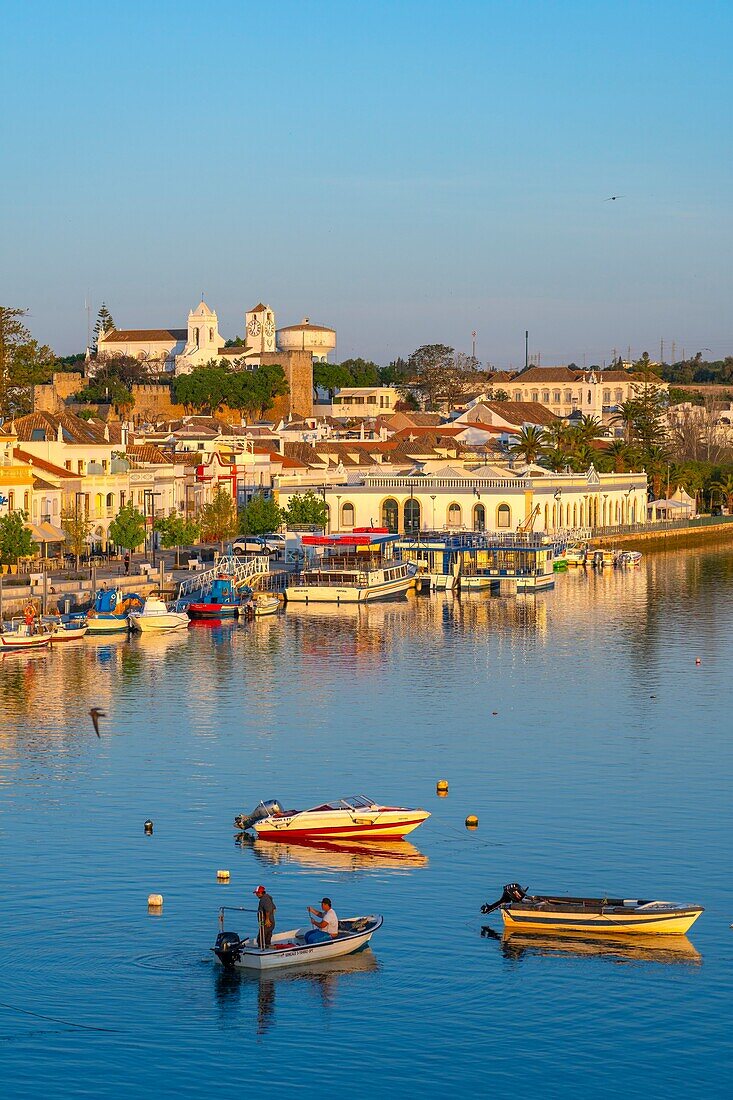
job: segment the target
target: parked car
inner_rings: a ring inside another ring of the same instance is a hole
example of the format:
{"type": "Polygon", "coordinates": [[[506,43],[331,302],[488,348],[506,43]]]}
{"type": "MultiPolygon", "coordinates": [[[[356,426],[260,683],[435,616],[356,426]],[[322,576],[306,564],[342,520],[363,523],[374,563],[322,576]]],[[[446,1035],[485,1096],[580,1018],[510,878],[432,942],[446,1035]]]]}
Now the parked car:
{"type": "Polygon", "coordinates": [[[248,554],[256,555],[271,554],[278,552],[268,546],[263,538],[254,536],[236,538],[231,545],[231,552],[238,556],[248,554]]]}

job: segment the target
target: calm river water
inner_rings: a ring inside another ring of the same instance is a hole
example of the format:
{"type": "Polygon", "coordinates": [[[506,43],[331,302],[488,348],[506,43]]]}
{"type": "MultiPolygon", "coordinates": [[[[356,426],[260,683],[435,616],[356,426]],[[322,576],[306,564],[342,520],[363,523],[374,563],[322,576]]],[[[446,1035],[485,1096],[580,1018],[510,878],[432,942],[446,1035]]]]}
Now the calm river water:
{"type": "Polygon", "coordinates": [[[169,638],[78,642],[45,655],[0,657],[0,1078],[5,1097],[318,1095],[331,1097],[366,1090],[401,1096],[484,1095],[559,1096],[579,1087],[626,1096],[730,1095],[733,889],[731,884],[733,657],[733,545],[646,555],[638,573],[567,573],[552,592],[527,598],[421,598],[355,610],[291,608],[283,615],[240,626],[199,626],[169,638]],[[483,937],[481,904],[514,879],[535,890],[653,897],[701,903],[707,911],[673,952],[483,937]],[[339,914],[382,912],[385,924],[370,950],[339,966],[266,980],[225,975],[211,959],[219,904],[253,905],[252,889],[262,881],[276,898],[280,929],[304,923],[305,907],[329,893],[339,914]],[[434,815],[411,839],[382,854],[235,843],[232,818],[268,797],[299,807],[361,791],[386,802],[427,807],[434,815]],[[86,711],[95,703],[107,712],[101,741],[94,736],[86,711]],[[150,891],[165,895],[161,916],[146,911],[150,891]],[[435,782],[449,779],[449,797],[436,797],[435,782]],[[478,831],[466,832],[466,813],[480,816],[478,831]],[[230,885],[217,885],[216,869],[230,869],[230,885]],[[147,816],[155,822],[154,836],[143,835],[147,816]]]}

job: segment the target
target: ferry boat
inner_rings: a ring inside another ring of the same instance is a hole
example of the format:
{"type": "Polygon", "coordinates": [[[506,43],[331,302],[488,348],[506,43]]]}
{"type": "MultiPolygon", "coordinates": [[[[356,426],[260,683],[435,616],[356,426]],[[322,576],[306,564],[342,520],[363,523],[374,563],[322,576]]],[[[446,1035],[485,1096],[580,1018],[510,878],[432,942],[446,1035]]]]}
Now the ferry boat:
{"type": "Polygon", "coordinates": [[[241,939],[237,933],[223,931],[223,915],[225,910],[238,911],[249,911],[240,907],[221,907],[219,917],[220,930],[212,951],[225,969],[245,969],[261,971],[322,962],[362,951],[383,924],[383,917],[379,915],[352,917],[338,922],[338,933],[335,937],[327,936],[323,938],[314,936],[312,927],[301,927],[274,934],[269,948],[260,948],[257,936],[241,939]]]}
{"type": "Polygon", "coordinates": [[[361,838],[399,840],[413,831],[429,817],[430,813],[424,810],[382,805],[365,796],[354,796],[325,803],[307,810],[283,810],[277,800],[261,801],[251,815],[239,815],[233,823],[240,832],[253,827],[259,838],[283,841],[352,840],[361,838]]]}
{"type": "Polygon", "coordinates": [[[225,618],[235,618],[239,615],[251,593],[251,589],[247,587],[240,590],[236,589],[232,578],[223,574],[213,580],[211,587],[205,595],[189,603],[186,609],[189,617],[195,620],[219,620],[225,618]]]}
{"type": "Polygon", "coordinates": [[[394,549],[399,536],[384,529],[368,528],[355,528],[352,533],[323,536],[303,536],[302,543],[308,554],[318,549],[323,552],[322,565],[304,570],[294,585],[286,590],[286,599],[290,602],[310,603],[315,602],[358,603],[402,596],[415,587],[417,566],[395,556],[394,549]]]}
{"type": "Polygon", "coordinates": [[[189,618],[185,611],[170,610],[159,597],[148,596],[142,610],[130,612],[129,622],[132,629],[139,632],[157,632],[174,630],[189,626],[189,618]]]}
{"type": "Polygon", "coordinates": [[[127,632],[129,628],[128,617],[132,612],[142,610],[145,601],[143,597],[136,593],[127,593],[117,588],[101,589],[96,593],[94,606],[87,614],[88,634],[93,635],[127,632]]]}
{"type": "Polygon", "coordinates": [[[701,906],[679,904],[658,900],[574,897],[547,895],[530,895],[517,883],[506,884],[501,898],[495,903],[482,906],[481,912],[486,914],[499,909],[506,930],[532,933],[612,935],[644,934],[649,935],[685,935],[704,910],[701,906]]]}
{"type": "Polygon", "coordinates": [[[459,586],[462,591],[500,590],[507,583],[518,592],[540,590],[554,587],[554,560],[561,547],[544,533],[519,530],[513,533],[471,532],[422,532],[417,536],[405,537],[400,544],[401,549],[429,580],[432,589],[454,589],[459,586]]]}

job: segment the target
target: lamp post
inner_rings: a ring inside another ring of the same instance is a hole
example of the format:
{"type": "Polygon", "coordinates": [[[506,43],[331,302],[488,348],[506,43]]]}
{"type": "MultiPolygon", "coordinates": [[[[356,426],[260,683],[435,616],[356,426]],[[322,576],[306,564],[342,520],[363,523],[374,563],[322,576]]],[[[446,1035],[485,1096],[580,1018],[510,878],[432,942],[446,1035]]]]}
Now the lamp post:
{"type": "Polygon", "coordinates": [[[432,528],[435,532],[435,506],[436,494],[431,494],[432,508],[432,528]]]}
{"type": "Polygon", "coordinates": [[[79,534],[79,499],[84,500],[86,494],[82,491],[75,491],[75,521],[76,535],[75,539],[76,559],[76,570],[78,573],[80,566],[80,560],[79,545],[80,541],[79,534]]]}

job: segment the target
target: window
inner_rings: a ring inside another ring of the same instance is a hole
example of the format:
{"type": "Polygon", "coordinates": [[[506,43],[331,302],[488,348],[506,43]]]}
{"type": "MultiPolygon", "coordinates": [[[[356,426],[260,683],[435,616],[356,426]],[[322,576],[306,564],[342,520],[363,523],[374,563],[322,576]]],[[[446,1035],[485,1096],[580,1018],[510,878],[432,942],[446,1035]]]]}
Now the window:
{"type": "Polygon", "coordinates": [[[13,490],[9,490],[8,495],[8,508],[9,512],[14,510],[15,506],[15,494],[13,490]]]}
{"type": "Polygon", "coordinates": [[[500,504],[497,509],[497,529],[506,529],[510,527],[511,523],[511,508],[506,504],[500,504]]]}
{"type": "Polygon", "coordinates": [[[114,504],[114,497],[113,493],[108,493],[106,499],[106,507],[109,509],[113,508],[114,504]]]}
{"type": "Polygon", "coordinates": [[[30,504],[30,495],[29,491],[24,491],[23,506],[24,511],[28,511],[30,504]]]}
{"type": "Polygon", "coordinates": [[[561,398],[561,391],[556,389],[553,393],[553,404],[560,404],[561,398]]]}
{"type": "Polygon", "coordinates": [[[343,504],[341,512],[341,528],[353,528],[355,516],[355,512],[353,504],[349,502],[343,504]]]}
{"type": "Polygon", "coordinates": [[[514,401],[519,402],[523,401],[522,400],[522,392],[519,390],[515,390],[514,393],[514,401]]]}
{"type": "Polygon", "coordinates": [[[398,533],[399,511],[397,501],[392,498],[388,498],[382,505],[382,526],[387,528],[392,533],[398,533]]]}
{"type": "Polygon", "coordinates": [[[623,390],[619,388],[615,390],[615,402],[619,404],[623,403],[623,390]]]}
{"type": "Polygon", "coordinates": [[[376,405],[377,401],[376,396],[372,395],[371,395],[367,397],[367,403],[376,405]]]}
{"type": "Polygon", "coordinates": [[[404,507],[404,529],[406,534],[415,534],[420,531],[421,515],[421,509],[420,502],[413,497],[406,501],[404,507]]]}
{"type": "Polygon", "coordinates": [[[610,389],[603,389],[603,405],[609,405],[611,401],[611,393],[610,389]]]}
{"type": "Polygon", "coordinates": [[[534,402],[538,402],[539,398],[539,394],[538,391],[532,391],[531,394],[531,401],[534,402]]]}
{"type": "Polygon", "coordinates": [[[592,394],[590,390],[588,390],[587,395],[587,403],[590,404],[592,403],[592,394]]]}
{"type": "Polygon", "coordinates": [[[214,343],[214,331],[213,327],[209,329],[209,338],[210,342],[214,343]]]}
{"type": "Polygon", "coordinates": [[[390,395],[385,395],[384,400],[384,407],[389,408],[391,403],[391,399],[390,395]]]}
{"type": "Polygon", "coordinates": [[[71,471],[72,465],[71,461],[70,460],[66,460],[64,464],[66,470],[71,471]]]}
{"type": "Polygon", "coordinates": [[[77,463],[77,471],[80,475],[84,473],[84,464],[83,460],[78,460],[77,463]]]}
{"type": "Polygon", "coordinates": [[[193,329],[194,338],[194,342],[197,347],[199,346],[199,328],[197,327],[193,329]]]}
{"type": "Polygon", "coordinates": [[[449,527],[460,527],[462,523],[462,513],[461,506],[454,502],[449,505],[447,513],[447,521],[449,527]]]}
{"type": "Polygon", "coordinates": [[[565,403],[571,403],[572,401],[572,392],[566,388],[565,393],[565,398],[564,396],[565,403]]]}
{"type": "Polygon", "coordinates": [[[550,400],[550,394],[549,390],[542,390],[542,402],[545,404],[549,404],[550,400]]]}
{"type": "Polygon", "coordinates": [[[475,531],[484,531],[486,526],[485,519],[485,506],[482,504],[478,504],[474,506],[473,515],[473,527],[475,531]]]}
{"type": "Polygon", "coordinates": [[[123,508],[125,504],[126,496],[126,492],[121,490],[120,495],[120,508],[123,508]]]}

